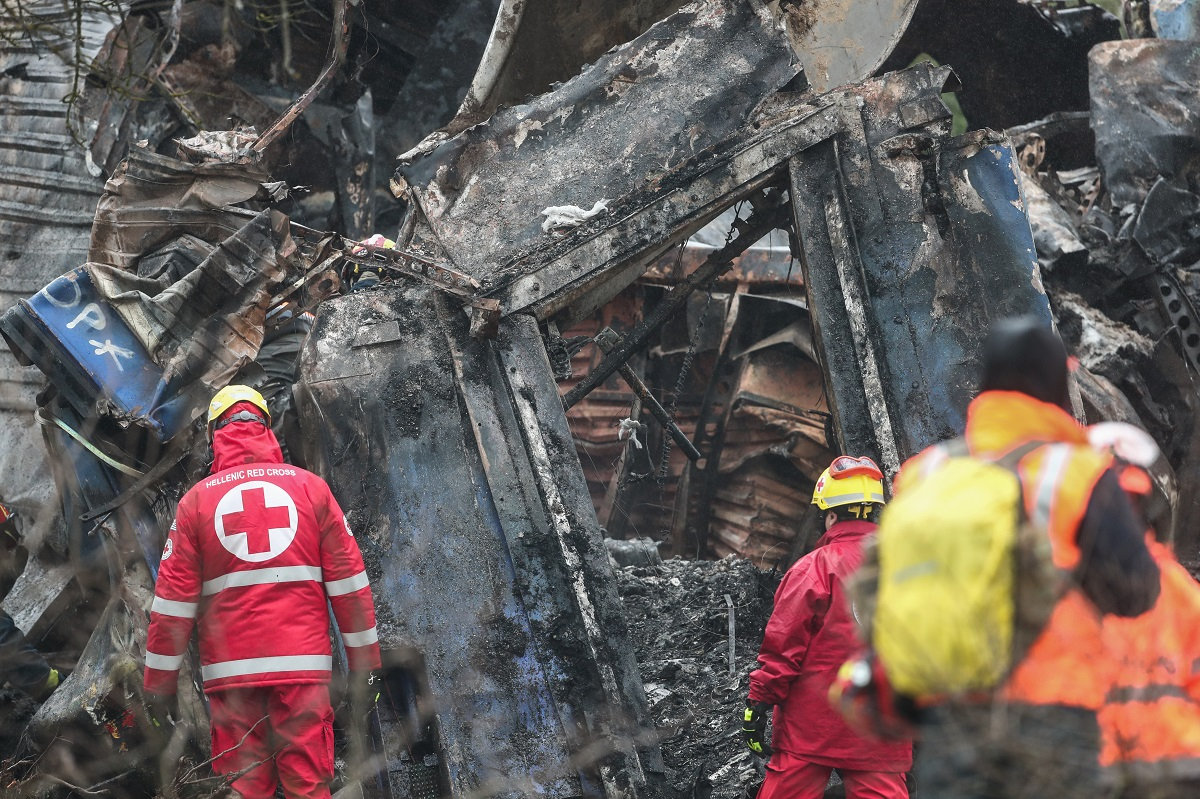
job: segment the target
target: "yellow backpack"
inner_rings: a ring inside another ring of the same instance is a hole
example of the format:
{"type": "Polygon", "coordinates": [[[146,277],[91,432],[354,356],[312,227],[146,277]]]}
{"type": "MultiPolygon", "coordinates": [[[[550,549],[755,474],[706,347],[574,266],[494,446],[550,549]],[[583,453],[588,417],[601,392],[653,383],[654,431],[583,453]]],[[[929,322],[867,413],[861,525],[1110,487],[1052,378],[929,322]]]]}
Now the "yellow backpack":
{"type": "Polygon", "coordinates": [[[962,440],[942,444],[942,453],[934,453],[936,465],[906,482],[905,490],[884,509],[874,546],[868,551],[852,592],[858,613],[895,692],[912,697],[943,697],[989,690],[998,686],[1044,627],[1060,595],[1064,581],[1053,564],[1045,521],[1032,521],[1026,516],[1016,464],[1042,442],[1030,442],[996,461],[969,456],[962,440]]]}

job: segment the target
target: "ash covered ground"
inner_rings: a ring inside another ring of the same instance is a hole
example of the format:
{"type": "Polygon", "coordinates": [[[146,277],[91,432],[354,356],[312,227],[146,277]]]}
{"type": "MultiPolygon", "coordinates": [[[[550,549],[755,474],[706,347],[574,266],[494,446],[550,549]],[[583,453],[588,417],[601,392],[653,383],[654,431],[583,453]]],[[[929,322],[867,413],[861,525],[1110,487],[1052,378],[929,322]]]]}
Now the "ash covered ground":
{"type": "Polygon", "coordinates": [[[750,561],[730,557],[717,561],[670,560],[656,566],[616,568],[618,590],[624,602],[635,649],[655,723],[663,736],[662,749],[669,783],[679,797],[739,798],[747,785],[762,779],[763,765],[742,743],[740,717],[748,690],[748,674],[753,668],[781,573],[760,571],[750,561]],[[730,673],[728,635],[729,608],[725,596],[732,600],[736,633],[733,677],[730,673]]]}

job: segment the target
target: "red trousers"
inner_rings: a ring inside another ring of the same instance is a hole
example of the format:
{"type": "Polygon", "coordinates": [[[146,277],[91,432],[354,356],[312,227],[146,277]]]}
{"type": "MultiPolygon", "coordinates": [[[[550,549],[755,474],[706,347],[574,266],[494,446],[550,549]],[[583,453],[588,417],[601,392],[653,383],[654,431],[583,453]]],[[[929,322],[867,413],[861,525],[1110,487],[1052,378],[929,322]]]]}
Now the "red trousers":
{"type": "Polygon", "coordinates": [[[302,684],[220,690],[209,694],[214,769],[217,774],[230,775],[249,769],[232,782],[232,787],[246,799],[272,799],[278,783],[288,799],[329,799],[333,773],[333,716],[327,684],[302,684]]]}
{"type": "MultiPolygon", "coordinates": [[[[775,752],[766,766],[766,777],[756,799],[822,799],[832,771],[834,767],[813,763],[783,752],[775,752]]],[[[858,771],[838,767],[837,770],[844,784],[846,799],[905,799],[909,796],[905,776],[903,772],[858,771]]]]}

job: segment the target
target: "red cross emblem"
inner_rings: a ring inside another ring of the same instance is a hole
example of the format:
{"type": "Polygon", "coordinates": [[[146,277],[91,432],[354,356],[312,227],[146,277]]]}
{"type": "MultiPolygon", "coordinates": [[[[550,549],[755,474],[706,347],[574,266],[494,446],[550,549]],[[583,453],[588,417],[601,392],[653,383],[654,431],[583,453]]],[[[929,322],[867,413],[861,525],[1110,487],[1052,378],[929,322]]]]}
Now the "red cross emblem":
{"type": "Polygon", "coordinates": [[[297,530],[297,514],[294,502],[284,489],[274,484],[261,481],[252,481],[232,487],[218,502],[214,516],[215,532],[224,547],[240,559],[252,562],[266,561],[280,554],[290,546],[297,530]]]}

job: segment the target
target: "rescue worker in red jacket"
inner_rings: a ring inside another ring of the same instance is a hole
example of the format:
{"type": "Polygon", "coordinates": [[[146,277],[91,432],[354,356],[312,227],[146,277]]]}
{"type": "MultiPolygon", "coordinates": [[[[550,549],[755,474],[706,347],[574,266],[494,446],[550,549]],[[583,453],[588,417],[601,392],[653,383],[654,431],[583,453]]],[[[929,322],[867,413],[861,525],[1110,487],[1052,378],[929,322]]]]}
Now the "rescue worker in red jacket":
{"type": "Polygon", "coordinates": [[[864,543],[877,527],[876,518],[884,502],[882,474],[872,459],[843,456],[836,459],[817,481],[812,502],[825,512],[825,533],[814,551],[797,561],[785,575],[775,595],[775,604],[758,657],[759,668],[750,674],[750,691],[742,727],[750,749],[770,758],[758,799],[820,799],[833,770],[838,770],[849,799],[868,797],[890,799],[908,796],[905,773],[912,765],[912,743],[868,740],[850,729],[827,697],[839,667],[860,648],[858,627],[844,592],[844,580],[859,567],[864,543]],[[771,746],[765,740],[766,717],[772,706],[776,706],[771,746]]]}
{"type": "Polygon", "coordinates": [[[327,600],[332,607],[352,671],[366,673],[381,666],[372,597],[361,554],[343,514],[325,482],[313,474],[283,462],[265,400],[253,389],[237,385],[220,390],[210,403],[208,418],[214,457],[211,476],[193,487],[181,500],[162,555],[148,635],[144,684],[152,706],[169,710],[193,625],[198,625],[201,674],[210,708],[215,772],[232,777],[232,787],[245,799],[271,799],[280,783],[288,799],[329,797],[333,770],[332,712],[328,689],[332,667],[327,600]]]}

